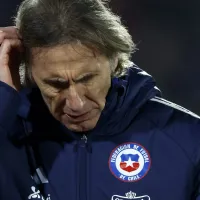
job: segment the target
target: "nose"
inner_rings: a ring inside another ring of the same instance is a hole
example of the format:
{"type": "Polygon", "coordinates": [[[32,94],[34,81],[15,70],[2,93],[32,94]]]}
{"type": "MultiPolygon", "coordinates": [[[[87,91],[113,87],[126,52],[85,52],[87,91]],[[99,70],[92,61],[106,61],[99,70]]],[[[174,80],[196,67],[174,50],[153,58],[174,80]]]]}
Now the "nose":
{"type": "Polygon", "coordinates": [[[80,95],[82,94],[78,92],[74,86],[70,86],[68,90],[68,93],[66,98],[66,102],[67,110],[70,110],[72,112],[82,112],[83,107],[84,109],[85,101],[83,95],[80,95]]]}

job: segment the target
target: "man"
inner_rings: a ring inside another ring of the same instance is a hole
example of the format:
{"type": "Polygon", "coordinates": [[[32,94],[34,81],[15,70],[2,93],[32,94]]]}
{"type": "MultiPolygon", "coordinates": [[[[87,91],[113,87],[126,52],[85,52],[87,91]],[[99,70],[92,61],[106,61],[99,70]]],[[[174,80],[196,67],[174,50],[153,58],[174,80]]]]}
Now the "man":
{"type": "Polygon", "coordinates": [[[109,10],[104,2],[96,0],[26,0],[20,6],[16,20],[16,27],[1,28],[0,37],[0,134],[0,200],[9,200],[39,199],[48,200],[120,200],[127,199],[150,200],[200,200],[199,190],[200,136],[200,122],[198,116],[179,106],[162,99],[152,77],[132,64],[129,58],[135,47],[130,36],[118,18],[109,10]],[[18,73],[19,64],[21,77],[27,86],[22,90],[18,73]]]}

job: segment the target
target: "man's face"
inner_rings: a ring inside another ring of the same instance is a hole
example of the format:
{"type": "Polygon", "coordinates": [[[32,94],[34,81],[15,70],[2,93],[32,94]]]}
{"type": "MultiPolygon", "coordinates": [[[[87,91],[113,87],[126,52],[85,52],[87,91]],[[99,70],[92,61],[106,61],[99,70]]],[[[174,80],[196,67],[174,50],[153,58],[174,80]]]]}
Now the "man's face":
{"type": "Polygon", "coordinates": [[[106,98],[111,82],[111,68],[109,60],[104,56],[85,47],[77,44],[78,45],[64,45],[51,48],[47,48],[33,49],[32,52],[33,57],[32,62],[32,75],[34,80],[41,92],[44,100],[50,111],[54,117],[69,129],[78,132],[91,130],[95,127],[102,111],[105,105],[106,98]]]}

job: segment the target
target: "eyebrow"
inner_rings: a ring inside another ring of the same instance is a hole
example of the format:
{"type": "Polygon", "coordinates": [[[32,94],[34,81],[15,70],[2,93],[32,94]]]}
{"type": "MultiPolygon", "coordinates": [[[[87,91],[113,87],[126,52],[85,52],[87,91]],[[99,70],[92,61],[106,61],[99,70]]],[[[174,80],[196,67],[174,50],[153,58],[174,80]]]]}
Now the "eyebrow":
{"type": "Polygon", "coordinates": [[[68,84],[68,81],[64,79],[60,78],[49,78],[42,80],[46,83],[51,85],[57,83],[68,84]]]}
{"type": "MultiPolygon", "coordinates": [[[[62,78],[54,77],[56,78],[47,78],[43,80],[46,84],[53,85],[57,83],[61,83],[61,84],[65,85],[69,84],[69,81],[62,78]]],[[[89,73],[84,74],[79,77],[80,78],[74,79],[74,82],[80,82],[86,79],[89,79],[95,76],[97,73],[93,72],[89,72],[89,73]]]]}

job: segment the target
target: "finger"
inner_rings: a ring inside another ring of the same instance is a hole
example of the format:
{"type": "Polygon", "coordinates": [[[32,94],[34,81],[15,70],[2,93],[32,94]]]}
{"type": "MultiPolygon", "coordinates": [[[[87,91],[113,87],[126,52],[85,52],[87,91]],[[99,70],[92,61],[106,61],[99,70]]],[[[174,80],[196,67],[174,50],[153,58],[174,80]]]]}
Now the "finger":
{"type": "Polygon", "coordinates": [[[19,32],[19,29],[17,27],[13,26],[8,26],[10,27],[3,27],[1,28],[0,26],[0,30],[3,29],[1,30],[7,33],[10,33],[14,35],[17,35],[21,40],[22,38],[22,37],[19,32]]]}
{"type": "Polygon", "coordinates": [[[5,27],[1,28],[0,26],[0,43],[1,43],[3,39],[14,39],[21,38],[21,37],[18,30],[16,28],[12,27],[5,27]]]}
{"type": "Polygon", "coordinates": [[[3,43],[4,40],[7,39],[18,39],[20,38],[16,35],[11,34],[4,32],[0,31],[0,46],[2,42],[3,43]]]}
{"type": "Polygon", "coordinates": [[[20,38],[22,38],[17,27],[13,26],[8,26],[10,27],[0,27],[0,31],[7,32],[5,33],[10,33],[14,35],[16,35],[20,38]]]}
{"type": "Polygon", "coordinates": [[[0,30],[4,32],[13,34],[17,34],[17,28],[13,26],[10,26],[6,27],[0,27],[0,30]]]}
{"type": "Polygon", "coordinates": [[[20,51],[18,52],[22,52],[23,50],[23,46],[21,40],[17,39],[5,39],[2,44],[0,48],[0,57],[6,55],[10,53],[8,52],[10,52],[12,48],[16,48],[20,51]]]}

